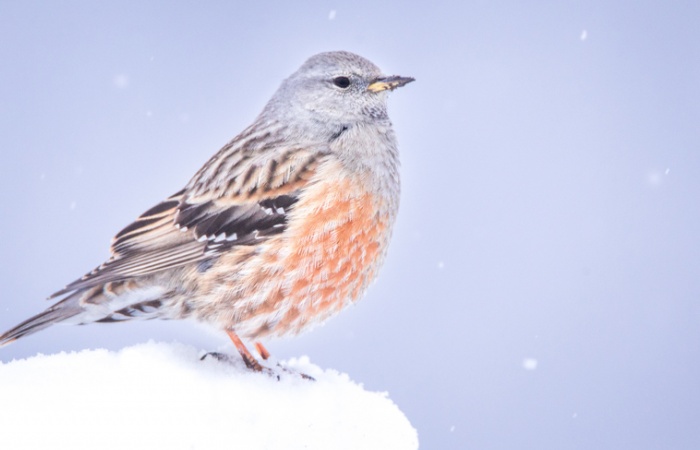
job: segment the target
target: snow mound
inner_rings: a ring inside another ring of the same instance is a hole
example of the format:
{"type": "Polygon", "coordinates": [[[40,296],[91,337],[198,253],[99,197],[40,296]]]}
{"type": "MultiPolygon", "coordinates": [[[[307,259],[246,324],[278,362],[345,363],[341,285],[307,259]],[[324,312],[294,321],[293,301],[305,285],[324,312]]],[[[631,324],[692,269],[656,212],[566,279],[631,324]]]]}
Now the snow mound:
{"type": "Polygon", "coordinates": [[[200,362],[198,351],[190,346],[150,342],[118,351],[94,350],[33,357],[0,364],[0,449],[64,448],[69,449],[247,449],[418,449],[417,434],[403,414],[384,393],[367,392],[346,375],[314,366],[305,358],[289,361],[286,366],[314,377],[316,382],[305,380],[296,375],[283,373],[281,380],[245,369],[242,364],[234,365],[209,358],[200,362]]]}

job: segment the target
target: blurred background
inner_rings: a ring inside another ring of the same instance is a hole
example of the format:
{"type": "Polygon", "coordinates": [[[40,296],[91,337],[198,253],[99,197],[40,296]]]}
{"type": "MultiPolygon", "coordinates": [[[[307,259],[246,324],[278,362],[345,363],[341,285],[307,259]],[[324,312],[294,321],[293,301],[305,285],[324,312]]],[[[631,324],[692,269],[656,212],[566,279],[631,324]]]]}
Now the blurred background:
{"type": "MultiPolygon", "coordinates": [[[[402,207],[386,266],[365,299],[324,326],[295,339],[270,342],[269,349],[280,359],[306,354],[319,366],[345,372],[370,390],[387,391],[417,429],[424,449],[700,449],[700,3],[692,1],[492,1],[417,3],[358,1],[350,3],[320,1],[294,2],[0,2],[0,327],[4,330],[49,306],[43,299],[105,260],[111,236],[148,208],[181,188],[209,157],[253,120],[282,80],[316,52],[343,49],[364,55],[388,73],[415,77],[418,81],[392,94],[389,107],[402,150],[402,207]]],[[[83,327],[54,327],[0,350],[1,361],[46,353],[102,347],[116,350],[145,340],[178,341],[208,350],[228,345],[224,336],[189,322],[141,322],[83,327]]]]}

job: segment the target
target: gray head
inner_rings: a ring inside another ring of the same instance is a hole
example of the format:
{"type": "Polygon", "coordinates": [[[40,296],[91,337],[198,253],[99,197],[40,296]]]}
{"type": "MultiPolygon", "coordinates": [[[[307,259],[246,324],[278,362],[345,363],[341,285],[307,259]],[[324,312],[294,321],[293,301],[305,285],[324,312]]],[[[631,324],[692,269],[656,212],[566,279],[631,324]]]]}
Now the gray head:
{"type": "MultiPolygon", "coordinates": [[[[338,51],[317,54],[308,59],[297,71],[284,81],[264,110],[263,115],[273,114],[277,116],[306,116],[310,121],[303,120],[304,123],[313,123],[331,128],[380,119],[387,119],[386,108],[387,92],[411,82],[414,78],[394,76],[384,76],[379,68],[368,60],[350,52],[338,51]]],[[[297,124],[303,121],[295,120],[297,124]]]]}

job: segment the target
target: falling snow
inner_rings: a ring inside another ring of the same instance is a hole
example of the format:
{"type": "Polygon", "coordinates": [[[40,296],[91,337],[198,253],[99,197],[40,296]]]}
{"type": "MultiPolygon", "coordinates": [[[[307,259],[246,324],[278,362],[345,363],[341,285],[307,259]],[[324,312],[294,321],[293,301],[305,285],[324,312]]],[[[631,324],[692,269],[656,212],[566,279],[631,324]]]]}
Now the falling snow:
{"type": "Polygon", "coordinates": [[[118,74],[113,77],[113,82],[114,86],[120,89],[123,89],[129,86],[129,79],[127,75],[123,74],[118,74]]]}
{"type": "Polygon", "coordinates": [[[537,359],[531,358],[524,358],[522,363],[522,367],[526,370],[527,370],[531,371],[536,369],[538,365],[538,363],[537,359]]]}

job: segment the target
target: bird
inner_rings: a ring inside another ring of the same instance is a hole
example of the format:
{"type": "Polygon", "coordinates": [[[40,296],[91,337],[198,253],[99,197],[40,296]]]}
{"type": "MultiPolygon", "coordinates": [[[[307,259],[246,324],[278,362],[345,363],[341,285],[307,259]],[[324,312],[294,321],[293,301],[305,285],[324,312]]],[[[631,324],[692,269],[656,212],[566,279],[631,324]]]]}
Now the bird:
{"type": "Polygon", "coordinates": [[[111,323],[137,319],[193,319],[225,331],[248,368],[262,372],[263,366],[242,341],[252,341],[263,361],[270,357],[261,340],[298,334],[330,318],[362,297],[385,259],[400,201],[399,154],[395,135],[387,110],[388,93],[415,80],[411,77],[387,76],[371,61],[346,50],[319,53],[306,60],[297,71],[284,80],[252,124],[226,144],[200,168],[184,188],[146,211],[112,238],[110,257],[101,265],[48,297],[58,302],[0,335],[0,347],[57,323],[72,324],[111,323]]]}

